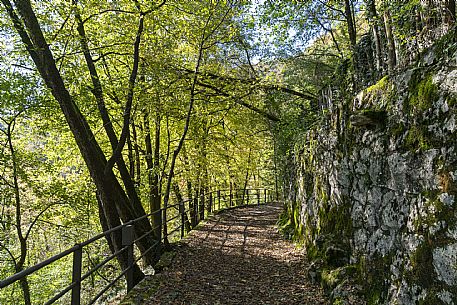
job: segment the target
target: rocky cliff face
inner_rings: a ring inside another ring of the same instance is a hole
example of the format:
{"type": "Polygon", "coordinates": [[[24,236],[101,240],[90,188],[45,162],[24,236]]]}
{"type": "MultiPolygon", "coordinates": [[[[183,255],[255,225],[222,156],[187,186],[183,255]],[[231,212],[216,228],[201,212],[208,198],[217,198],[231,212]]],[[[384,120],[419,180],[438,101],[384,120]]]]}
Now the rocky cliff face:
{"type": "Polygon", "coordinates": [[[417,65],[394,76],[386,77],[359,94],[352,101],[329,101],[327,117],[319,127],[308,132],[293,156],[293,163],[296,169],[291,177],[288,199],[289,214],[297,232],[303,237],[309,256],[320,263],[319,278],[335,291],[343,278],[353,278],[364,287],[366,301],[373,304],[457,304],[457,104],[457,48],[454,38],[448,37],[424,54],[417,65]]]}

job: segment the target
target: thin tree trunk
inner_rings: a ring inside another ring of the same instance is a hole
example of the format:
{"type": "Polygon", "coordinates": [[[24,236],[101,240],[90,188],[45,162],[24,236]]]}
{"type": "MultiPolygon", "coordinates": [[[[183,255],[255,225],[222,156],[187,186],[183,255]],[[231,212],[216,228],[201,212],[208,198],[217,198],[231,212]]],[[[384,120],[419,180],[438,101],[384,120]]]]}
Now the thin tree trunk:
{"type": "Polygon", "coordinates": [[[173,190],[177,199],[179,206],[179,213],[184,216],[184,224],[186,232],[190,232],[191,228],[190,224],[189,219],[185,210],[184,200],[182,195],[178,184],[176,183],[178,182],[173,182],[173,190]]]}
{"type": "MultiPolygon", "coordinates": [[[[178,145],[173,152],[172,158],[167,181],[165,194],[164,195],[164,214],[163,218],[164,226],[164,242],[166,246],[168,243],[167,234],[167,230],[166,217],[169,198],[171,188],[171,184],[174,174],[176,160],[182,148],[189,128],[191,116],[195,102],[196,88],[197,83],[198,79],[198,75],[203,56],[204,49],[203,48],[204,43],[207,38],[203,32],[199,47],[199,53],[196,64],[194,73],[194,77],[192,83],[190,91],[190,100],[187,113],[184,129],[180,139],[178,145]]],[[[210,19],[208,19],[205,26],[205,31],[207,26],[209,23],[210,19]]]]}
{"type": "MultiPolygon", "coordinates": [[[[201,152],[201,169],[203,178],[202,181],[202,188],[204,196],[202,203],[205,204],[205,200],[207,200],[206,209],[210,212],[211,207],[209,203],[209,189],[210,191],[209,182],[208,166],[207,149],[207,144],[209,133],[209,125],[211,124],[205,116],[202,123],[203,129],[203,136],[201,140],[201,146],[200,144],[201,152]],[[205,197],[206,194],[206,199],[205,197]]],[[[204,217],[204,211],[203,214],[204,217]]]]}
{"type": "Polygon", "coordinates": [[[186,183],[187,191],[187,195],[189,203],[189,210],[190,214],[191,226],[193,228],[197,225],[196,220],[195,213],[196,215],[196,207],[195,207],[193,198],[192,189],[191,172],[189,166],[188,158],[186,150],[186,146],[184,145],[182,150],[184,167],[187,175],[186,183]]]}
{"type": "Polygon", "coordinates": [[[449,0],[447,1],[446,16],[446,22],[450,25],[451,25],[455,24],[456,16],[456,1],[454,0],[449,0]]]}
{"type": "MultiPolygon", "coordinates": [[[[15,272],[17,273],[23,270],[25,262],[27,255],[27,239],[24,235],[22,231],[22,216],[20,195],[20,191],[18,179],[18,168],[16,152],[12,140],[12,131],[14,124],[14,119],[12,122],[8,122],[6,134],[7,136],[8,146],[10,153],[12,162],[13,178],[13,184],[15,203],[16,229],[17,235],[20,245],[20,253],[19,260],[15,264],[15,272]]],[[[20,284],[22,291],[24,299],[24,303],[27,305],[31,305],[30,289],[27,277],[23,277],[20,281],[20,284]]]]}
{"type": "Polygon", "coordinates": [[[130,179],[134,181],[135,177],[135,163],[133,151],[133,147],[130,133],[127,138],[127,147],[128,153],[129,169],[130,179]]]}
{"type": "Polygon", "coordinates": [[[368,14],[368,20],[371,25],[373,33],[373,36],[375,44],[375,53],[376,65],[376,69],[379,74],[382,74],[383,70],[383,60],[382,56],[383,52],[383,45],[381,39],[380,29],[379,22],[379,18],[375,4],[375,0],[369,0],[367,4],[368,14]]]}
{"type": "Polygon", "coordinates": [[[145,158],[147,166],[149,189],[149,199],[150,211],[153,215],[153,226],[154,234],[157,240],[161,240],[162,226],[161,203],[159,191],[159,168],[160,146],[160,116],[158,113],[156,117],[154,158],[153,160],[153,155],[151,139],[151,134],[149,122],[149,110],[145,109],[144,114],[145,141],[146,149],[146,154],[145,158]]]}
{"type": "Polygon", "coordinates": [[[248,158],[248,166],[246,170],[245,183],[244,181],[243,192],[242,205],[244,202],[245,196],[247,188],[249,177],[249,169],[251,161],[251,155],[252,151],[250,148],[248,158]]]}
{"type": "MultiPolygon", "coordinates": [[[[107,161],[102,150],[96,141],[90,127],[69,93],[61,76],[49,47],[49,45],[45,39],[31,5],[28,0],[19,0],[15,1],[15,6],[22,18],[19,18],[9,0],[1,0],[9,15],[28,52],[32,58],[45,83],[50,89],[54,97],[58,102],[73,135],[91,176],[95,184],[106,211],[118,211],[124,223],[135,218],[134,212],[124,191],[111,170],[106,171],[107,161]]],[[[135,232],[138,236],[147,231],[147,222],[135,226],[135,232]]],[[[143,241],[138,244],[142,252],[149,246],[143,241]]],[[[117,239],[113,243],[116,250],[120,250],[122,246],[117,239]]],[[[118,256],[121,266],[125,266],[126,262],[122,256],[118,256]]],[[[119,221],[119,218],[110,220],[106,212],[109,226],[113,222],[119,221]]]]}
{"type": "Polygon", "coordinates": [[[199,195],[199,191],[197,187],[195,187],[194,190],[193,205],[193,217],[191,221],[193,222],[193,227],[197,226],[199,222],[198,217],[199,195]]]}
{"type": "Polygon", "coordinates": [[[383,16],[386,35],[388,50],[388,67],[389,73],[393,73],[395,69],[397,63],[396,60],[396,54],[395,43],[391,25],[390,22],[390,15],[387,9],[386,9],[383,16]]]}
{"type": "Polygon", "coordinates": [[[138,188],[141,184],[141,166],[140,157],[141,159],[140,150],[140,146],[138,141],[138,137],[136,129],[136,125],[134,121],[132,121],[132,126],[133,146],[134,156],[135,172],[136,174],[133,179],[134,179],[136,185],[138,188]]]}
{"type": "Polygon", "coordinates": [[[205,201],[206,203],[205,195],[205,191],[203,186],[201,182],[199,190],[200,199],[199,206],[199,221],[201,221],[205,219],[205,201]]]}
{"type": "Polygon", "coordinates": [[[352,5],[351,0],[345,0],[345,14],[348,32],[350,40],[351,47],[353,52],[355,52],[357,43],[356,40],[356,31],[352,10],[352,5]]]}
{"type": "MultiPolygon", "coordinates": [[[[120,144],[115,133],[113,126],[106,107],[103,94],[102,85],[89,49],[84,27],[84,24],[77,8],[75,10],[75,16],[78,26],[77,28],[81,45],[88,69],[90,73],[92,83],[94,87],[92,91],[97,101],[97,105],[102,119],[104,128],[112,146],[113,154],[111,160],[115,160],[119,170],[120,175],[127,193],[128,199],[134,213],[133,218],[141,217],[146,214],[134,185],[131,173],[135,169],[133,168],[129,171],[122,156],[116,157],[116,150],[119,149],[120,144]]],[[[133,98],[133,88],[136,76],[136,71],[138,67],[139,38],[142,32],[143,24],[143,20],[141,16],[135,47],[135,66],[130,77],[129,88],[129,98],[127,102],[126,111],[130,111],[131,105],[133,98]]],[[[138,246],[143,254],[153,245],[157,243],[155,236],[149,235],[139,241],[138,246]]],[[[141,236],[146,232],[150,232],[152,229],[148,220],[146,219],[134,225],[137,236],[141,236]]],[[[159,253],[145,256],[146,263],[152,265],[158,260],[159,253]]],[[[106,160],[104,172],[111,167],[106,160]]],[[[128,126],[126,132],[124,125],[123,132],[129,135],[128,126]]],[[[128,121],[123,124],[130,124],[130,119],[128,121]]],[[[76,1],[73,2],[76,6],[76,1]]],[[[103,159],[106,159],[103,154],[103,159]]]]}

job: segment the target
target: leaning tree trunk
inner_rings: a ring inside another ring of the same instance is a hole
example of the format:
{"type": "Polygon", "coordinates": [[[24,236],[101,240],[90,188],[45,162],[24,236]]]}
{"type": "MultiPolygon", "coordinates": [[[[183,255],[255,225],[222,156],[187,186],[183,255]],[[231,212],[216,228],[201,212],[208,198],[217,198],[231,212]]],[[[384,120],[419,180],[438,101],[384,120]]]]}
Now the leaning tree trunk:
{"type": "MultiPolygon", "coordinates": [[[[111,169],[106,172],[107,164],[106,157],[97,142],[86,120],[70,95],[61,76],[47,42],[41,30],[39,23],[29,0],[15,0],[15,6],[22,19],[18,15],[9,0],[1,0],[14,24],[15,28],[20,36],[27,50],[34,62],[45,83],[50,89],[52,94],[59,104],[91,176],[101,200],[109,227],[119,222],[119,217],[125,222],[134,219],[136,215],[125,193],[111,169]],[[110,213],[114,211],[118,213],[110,213]]],[[[136,236],[141,236],[150,226],[148,221],[135,225],[136,236]]],[[[115,252],[122,248],[120,235],[119,231],[112,240],[115,252]]],[[[142,252],[150,246],[145,239],[137,244],[142,252]]],[[[124,256],[117,256],[123,269],[127,264],[124,256]]],[[[142,273],[136,278],[143,277],[142,273]]]]}
{"type": "MultiPolygon", "coordinates": [[[[77,8],[75,10],[75,17],[78,25],[77,29],[79,36],[81,47],[85,58],[86,64],[90,74],[93,87],[92,92],[96,99],[98,108],[103,122],[103,125],[113,150],[113,155],[116,154],[116,151],[120,145],[115,132],[105,104],[102,86],[94,61],[90,52],[84,26],[84,23],[77,8]]],[[[135,218],[145,215],[145,212],[138,195],[131,175],[122,156],[118,156],[115,161],[125,188],[127,197],[135,215],[135,218]]],[[[143,30],[143,17],[140,17],[139,26],[136,39],[134,46],[134,67],[130,76],[129,93],[129,99],[126,104],[130,104],[133,97],[133,88],[138,68],[139,56],[139,47],[141,34],[143,30]]],[[[145,253],[151,246],[159,243],[160,237],[152,235],[148,235],[137,243],[141,252],[145,253]]],[[[153,265],[158,259],[160,253],[154,250],[150,255],[146,255],[144,259],[147,264],[153,265]]],[[[145,219],[137,224],[144,229],[139,228],[139,233],[153,231],[148,221],[145,219]]],[[[131,122],[124,122],[128,126],[131,122]]],[[[73,0],[75,7],[77,2],[73,0]]],[[[126,127],[125,125],[122,132],[124,132],[126,127]]]]}

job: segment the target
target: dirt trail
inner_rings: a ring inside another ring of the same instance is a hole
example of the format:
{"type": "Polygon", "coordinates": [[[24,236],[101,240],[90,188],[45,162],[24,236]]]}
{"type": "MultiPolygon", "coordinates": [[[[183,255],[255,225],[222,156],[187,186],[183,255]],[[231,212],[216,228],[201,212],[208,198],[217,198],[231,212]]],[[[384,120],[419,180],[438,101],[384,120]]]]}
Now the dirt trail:
{"type": "Polygon", "coordinates": [[[306,275],[307,263],[304,251],[295,248],[293,244],[283,239],[275,225],[282,207],[278,205],[264,205],[235,209],[218,214],[193,231],[185,240],[181,241],[172,265],[160,274],[154,276],[155,288],[143,292],[142,304],[250,304],[327,304],[320,288],[310,283],[306,275]]]}

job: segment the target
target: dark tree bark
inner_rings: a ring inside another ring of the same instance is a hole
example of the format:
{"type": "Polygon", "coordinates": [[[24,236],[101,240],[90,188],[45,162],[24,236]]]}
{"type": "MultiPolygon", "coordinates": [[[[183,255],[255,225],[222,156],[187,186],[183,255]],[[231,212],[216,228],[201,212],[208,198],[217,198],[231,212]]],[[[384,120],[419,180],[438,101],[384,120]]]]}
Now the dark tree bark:
{"type": "Polygon", "coordinates": [[[190,216],[191,222],[191,227],[194,228],[195,228],[197,224],[197,220],[196,216],[197,212],[196,209],[196,205],[195,201],[193,197],[192,190],[192,184],[190,180],[187,180],[187,187],[189,203],[190,216]]]}
{"type": "Polygon", "coordinates": [[[175,180],[173,183],[173,193],[174,191],[176,197],[179,204],[179,211],[180,215],[184,215],[184,224],[186,232],[190,232],[191,228],[191,227],[187,213],[185,210],[184,199],[180,190],[178,183],[175,180]]]}
{"type": "Polygon", "coordinates": [[[446,22],[451,25],[452,25],[455,23],[456,17],[456,1],[454,0],[449,0],[447,1],[446,18],[446,22]]]}
{"type": "Polygon", "coordinates": [[[141,164],[140,160],[141,158],[140,151],[140,147],[137,133],[136,129],[137,129],[136,125],[134,121],[132,121],[132,127],[131,125],[133,140],[132,146],[133,145],[134,156],[135,172],[134,181],[136,186],[138,187],[141,183],[141,164]]]}
{"type": "Polygon", "coordinates": [[[350,41],[351,47],[354,53],[356,46],[357,43],[356,38],[356,31],[352,9],[352,1],[350,0],[345,0],[345,10],[344,10],[347,26],[350,41]]]}
{"type": "MultiPolygon", "coordinates": [[[[108,211],[104,206],[99,194],[98,191],[96,196],[98,204],[99,219],[103,231],[106,231],[113,227],[120,225],[119,216],[116,210],[112,210],[108,211]],[[108,221],[109,219],[114,220],[109,223],[108,221]],[[109,212],[109,215],[105,214],[109,212]]],[[[111,234],[106,236],[107,243],[112,253],[115,253],[117,246],[122,243],[122,236],[119,232],[115,232],[111,234]]],[[[133,267],[133,272],[134,282],[137,283],[141,281],[144,277],[143,273],[136,263],[133,267]]],[[[118,260],[123,271],[129,267],[127,263],[128,258],[126,250],[118,256],[118,260]]]]}
{"type": "MultiPolygon", "coordinates": [[[[244,182],[242,200],[242,204],[244,203],[245,195],[246,194],[249,180],[250,172],[249,173],[249,168],[251,161],[251,155],[252,151],[250,148],[248,158],[248,166],[246,170],[245,180],[244,182]]],[[[248,204],[248,202],[245,203],[248,204]]]]}
{"type": "Polygon", "coordinates": [[[191,223],[191,227],[194,228],[197,224],[196,219],[196,207],[194,203],[194,200],[191,176],[191,171],[189,167],[189,163],[188,158],[186,151],[186,147],[184,144],[182,151],[183,157],[183,161],[187,176],[186,183],[187,191],[187,195],[189,202],[189,211],[191,223]]]}
{"type": "Polygon", "coordinates": [[[206,195],[203,185],[200,185],[199,192],[200,197],[199,206],[199,221],[201,221],[205,219],[205,204],[206,202],[205,193],[206,195]]]}
{"type": "Polygon", "coordinates": [[[135,165],[135,161],[134,157],[132,140],[132,136],[129,134],[127,138],[127,146],[128,156],[129,170],[130,178],[133,182],[135,179],[135,169],[136,171],[135,165]]]}
{"type": "MultiPolygon", "coordinates": [[[[40,26],[29,0],[16,0],[14,9],[9,0],[1,0],[14,24],[16,29],[45,83],[58,103],[72,132],[78,147],[96,186],[107,220],[109,228],[120,222],[119,217],[125,222],[133,219],[137,216],[129,201],[127,196],[115,176],[112,170],[106,171],[107,161],[103,152],[98,144],[90,127],[69,93],[61,76],[47,42],[41,30],[40,26]],[[116,216],[112,214],[115,210],[116,216]],[[21,17],[17,14],[15,8],[21,17]]],[[[142,222],[135,226],[136,237],[147,231],[149,223],[142,222]]],[[[120,231],[112,240],[114,249],[119,251],[122,247],[120,231]]],[[[138,244],[141,252],[151,245],[143,240],[138,244]]],[[[126,266],[127,262],[123,256],[117,256],[122,267],[126,266]]],[[[143,277],[142,272],[137,278],[143,277]]]]}
{"type": "MultiPolygon", "coordinates": [[[[78,10],[76,8],[75,15],[77,23],[77,30],[80,37],[80,42],[90,75],[93,87],[92,92],[96,99],[98,108],[102,119],[104,128],[110,142],[114,157],[120,144],[118,140],[115,132],[105,104],[102,86],[95,64],[89,49],[85,31],[84,24],[78,10]]],[[[130,203],[134,212],[136,218],[145,215],[145,211],[135,188],[133,181],[134,163],[133,156],[129,156],[132,168],[129,171],[121,155],[115,160],[130,203]]],[[[143,19],[141,16],[134,50],[135,63],[130,77],[129,88],[129,96],[126,108],[131,108],[133,96],[133,89],[132,78],[136,78],[136,74],[138,69],[140,36],[143,28],[143,19]]],[[[156,244],[158,239],[154,236],[149,235],[141,240],[138,245],[142,253],[148,250],[152,245],[156,244]]],[[[138,228],[140,236],[145,234],[141,232],[150,232],[152,229],[149,223],[146,219],[137,224],[143,228],[138,228]]],[[[158,260],[159,253],[154,253],[151,255],[147,255],[145,258],[146,263],[152,265],[158,260]]],[[[107,164],[104,171],[111,166],[107,164]]],[[[130,121],[126,122],[124,120],[124,124],[130,124],[130,121]]],[[[125,132],[125,125],[122,131],[125,132]]],[[[127,129],[127,136],[130,134],[127,129]]],[[[108,171],[112,171],[110,167],[108,171]]],[[[76,0],[73,4],[76,5],[76,0]]]]}
{"type": "Polygon", "coordinates": [[[197,226],[199,222],[199,218],[198,220],[199,214],[199,191],[198,187],[196,187],[194,186],[193,206],[193,216],[192,221],[194,225],[192,226],[197,226]]]}
{"type": "Polygon", "coordinates": [[[145,136],[146,154],[145,159],[147,167],[149,188],[149,199],[150,211],[153,215],[153,229],[158,240],[161,240],[162,224],[162,216],[160,211],[161,207],[161,198],[159,192],[159,174],[160,142],[160,115],[157,113],[155,125],[155,136],[154,159],[153,156],[150,125],[149,122],[149,110],[145,109],[144,112],[144,124],[145,136]]]}

